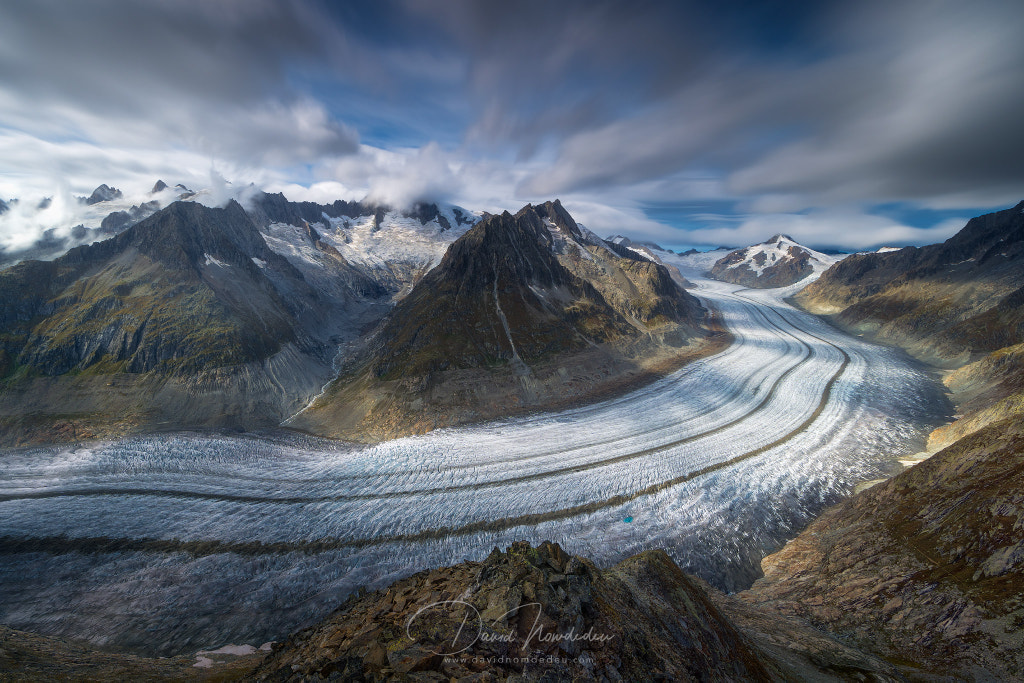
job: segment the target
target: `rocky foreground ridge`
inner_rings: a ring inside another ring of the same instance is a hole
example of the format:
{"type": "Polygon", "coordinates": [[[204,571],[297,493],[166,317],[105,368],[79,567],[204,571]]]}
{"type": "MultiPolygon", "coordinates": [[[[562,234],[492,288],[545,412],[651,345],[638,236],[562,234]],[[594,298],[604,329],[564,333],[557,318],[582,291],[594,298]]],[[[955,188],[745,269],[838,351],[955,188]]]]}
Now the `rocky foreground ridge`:
{"type": "Polygon", "coordinates": [[[843,642],[895,662],[913,663],[912,673],[931,676],[924,680],[1021,680],[1024,670],[1024,420],[1014,418],[993,424],[960,440],[920,464],[828,510],[782,550],[762,561],[765,576],[740,596],[745,602],[773,613],[798,617],[843,638],[843,642]]]}

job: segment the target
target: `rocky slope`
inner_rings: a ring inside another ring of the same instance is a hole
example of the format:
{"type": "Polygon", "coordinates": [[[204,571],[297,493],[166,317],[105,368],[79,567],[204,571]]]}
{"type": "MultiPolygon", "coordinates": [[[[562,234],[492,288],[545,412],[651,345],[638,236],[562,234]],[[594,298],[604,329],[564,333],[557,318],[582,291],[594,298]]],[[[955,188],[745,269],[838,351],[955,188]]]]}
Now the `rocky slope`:
{"type": "Polygon", "coordinates": [[[812,312],[834,315],[837,322],[854,331],[907,347],[917,356],[940,365],[956,367],[983,354],[1024,341],[1024,266],[1024,201],[1013,208],[972,219],[962,230],[942,244],[877,253],[853,255],[842,261],[797,295],[796,300],[812,312]]]}
{"type": "Polygon", "coordinates": [[[1013,208],[972,219],[962,230],[942,244],[850,256],[833,267],[795,296],[795,301],[809,311],[826,315],[849,331],[903,347],[918,358],[950,372],[944,379],[964,418],[933,435],[932,446],[939,447],[993,421],[1020,414],[1024,405],[1024,364],[1020,363],[1024,331],[1024,201],[1013,208]]]}
{"type": "Polygon", "coordinates": [[[273,424],[295,410],[330,376],[331,339],[352,325],[352,314],[343,308],[348,301],[373,292],[372,284],[358,279],[336,262],[334,292],[315,289],[289,261],[272,250],[242,207],[233,201],[221,210],[190,202],[177,202],[107,241],[76,248],[52,262],[27,261],[0,272],[0,389],[6,399],[0,413],[4,442],[59,436],[69,430],[78,437],[121,431],[133,424],[166,422],[177,426],[273,424]]]}
{"type": "Polygon", "coordinates": [[[676,285],[665,268],[636,255],[624,259],[597,237],[580,229],[559,203],[550,203],[484,219],[451,245],[440,264],[428,273],[387,317],[370,348],[312,406],[288,424],[297,428],[338,437],[372,440],[590,398],[651,377],[711,349],[704,308],[676,285]]]}
{"type": "Polygon", "coordinates": [[[231,646],[169,658],[151,658],[102,652],[59,639],[0,628],[0,679],[20,680],[377,681],[545,681],[592,680],[623,681],[781,681],[904,680],[900,668],[853,648],[799,620],[747,605],[682,572],[663,551],[648,551],[603,570],[547,541],[536,548],[519,541],[503,552],[496,548],[485,560],[420,572],[379,591],[355,593],[329,617],[271,646],[231,646]]]}
{"type": "Polygon", "coordinates": [[[0,626],[0,681],[59,681],[69,683],[89,683],[123,681],[171,682],[190,681],[220,682],[247,679],[266,654],[261,651],[247,652],[256,648],[227,648],[212,652],[202,652],[195,656],[183,655],[165,658],[152,658],[106,652],[65,640],[16,630],[0,626]]]}
{"type": "Polygon", "coordinates": [[[792,285],[814,273],[823,271],[836,262],[836,258],[802,246],[786,235],[778,234],[763,243],[733,251],[714,263],[709,273],[712,278],[752,288],[774,288],[792,285]]]}
{"type": "Polygon", "coordinates": [[[845,676],[895,681],[896,670],[878,659],[856,652],[793,620],[779,619],[771,626],[778,642],[771,642],[752,611],[689,578],[661,550],[642,553],[603,571],[584,559],[567,555],[557,544],[545,543],[534,549],[522,541],[501,552],[496,548],[484,562],[470,562],[417,574],[380,591],[352,597],[331,616],[278,645],[252,676],[258,681],[341,680],[609,680],[686,680],[725,681],[838,680],[845,676]],[[745,625],[737,628],[733,615],[745,625]]]}
{"type": "Polygon", "coordinates": [[[827,511],[796,539],[761,563],[765,576],[740,597],[749,604],[784,615],[797,616],[843,637],[849,644],[881,654],[890,661],[914,662],[935,680],[1019,680],[1024,674],[1024,465],[1024,421],[1017,417],[990,425],[944,449],[931,458],[827,511]]]}

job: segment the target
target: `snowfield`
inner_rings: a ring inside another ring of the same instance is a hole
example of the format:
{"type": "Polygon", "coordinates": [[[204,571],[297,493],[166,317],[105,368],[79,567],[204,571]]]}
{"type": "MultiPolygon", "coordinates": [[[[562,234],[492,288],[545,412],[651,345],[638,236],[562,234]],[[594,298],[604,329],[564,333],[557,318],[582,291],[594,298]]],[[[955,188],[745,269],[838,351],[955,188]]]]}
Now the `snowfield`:
{"type": "Polygon", "coordinates": [[[256,436],[163,435],[88,445],[7,451],[0,461],[0,622],[16,628],[80,638],[154,654],[186,652],[231,643],[274,640],[332,610],[348,593],[361,586],[378,587],[421,569],[483,557],[517,539],[558,541],[570,551],[609,564],[647,548],[665,547],[682,567],[727,590],[742,589],[756,577],[761,556],[781,546],[825,506],[848,494],[856,483],[899,471],[898,460],[922,449],[924,435],[946,415],[947,404],[935,384],[897,352],[850,337],[783,302],[796,288],[754,291],[703,279],[680,256],[675,264],[700,287],[696,294],[719,311],[736,338],[728,349],[628,395],[575,410],[436,432],[365,447],[281,433],[256,436]]]}

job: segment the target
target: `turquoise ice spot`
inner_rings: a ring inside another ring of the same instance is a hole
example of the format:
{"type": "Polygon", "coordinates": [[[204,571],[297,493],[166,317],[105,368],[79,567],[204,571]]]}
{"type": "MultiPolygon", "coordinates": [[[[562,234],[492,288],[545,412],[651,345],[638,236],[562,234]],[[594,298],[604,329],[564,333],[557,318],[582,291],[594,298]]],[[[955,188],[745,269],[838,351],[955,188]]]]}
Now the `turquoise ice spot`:
{"type": "Polygon", "coordinates": [[[632,516],[628,516],[624,518],[624,522],[626,523],[630,523],[633,521],[633,517],[632,516]]]}

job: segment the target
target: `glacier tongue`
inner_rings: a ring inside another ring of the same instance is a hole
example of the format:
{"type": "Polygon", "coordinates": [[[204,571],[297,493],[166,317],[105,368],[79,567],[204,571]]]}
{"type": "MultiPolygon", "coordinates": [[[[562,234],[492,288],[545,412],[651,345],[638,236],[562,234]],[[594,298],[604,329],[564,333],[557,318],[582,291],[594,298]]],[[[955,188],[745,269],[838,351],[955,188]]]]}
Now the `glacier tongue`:
{"type": "MultiPolygon", "coordinates": [[[[943,398],[930,379],[892,350],[849,337],[784,303],[788,290],[751,291],[720,282],[697,280],[697,295],[719,311],[736,338],[733,346],[630,394],[573,410],[434,432],[366,447],[283,434],[259,437],[181,434],[134,438],[82,446],[18,450],[0,459],[0,544],[8,571],[0,574],[0,621],[13,627],[82,638],[101,632],[107,644],[130,643],[157,654],[170,654],[222,642],[264,642],[329,612],[348,593],[362,585],[378,586],[427,567],[484,557],[494,545],[549,539],[607,565],[646,548],[665,547],[681,566],[728,590],[744,587],[757,575],[760,558],[789,539],[825,506],[848,494],[856,483],[900,470],[898,459],[921,450],[926,428],[939,421],[943,398]]],[[[364,225],[337,228],[363,234],[368,242],[377,238],[364,225]]],[[[423,233],[407,224],[395,229],[423,233]]]]}

